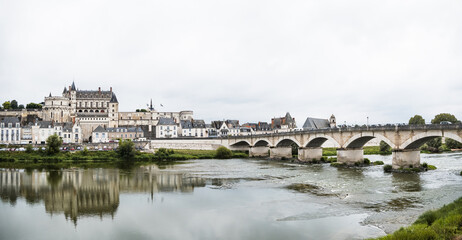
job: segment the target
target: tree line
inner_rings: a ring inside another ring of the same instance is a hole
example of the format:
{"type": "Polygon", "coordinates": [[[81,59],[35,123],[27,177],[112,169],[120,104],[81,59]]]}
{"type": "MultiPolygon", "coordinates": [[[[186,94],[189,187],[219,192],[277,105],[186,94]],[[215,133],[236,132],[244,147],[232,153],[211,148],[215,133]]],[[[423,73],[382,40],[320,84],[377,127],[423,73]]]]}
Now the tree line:
{"type": "MultiPolygon", "coordinates": [[[[445,143],[443,145],[442,137],[438,137],[430,140],[420,148],[425,151],[436,152],[444,151],[451,149],[462,149],[462,143],[452,139],[448,138],[445,139],[445,143]]],[[[440,113],[434,117],[431,121],[432,124],[440,124],[444,122],[455,124],[461,122],[453,114],[447,113],[440,113]]],[[[409,125],[425,125],[425,119],[420,115],[415,115],[409,119],[409,125]]]]}
{"type": "Polygon", "coordinates": [[[22,104],[17,104],[19,103],[15,100],[10,100],[12,101],[5,101],[0,108],[1,109],[13,109],[11,110],[20,109],[41,109],[42,107],[42,105],[37,103],[30,103],[25,106],[22,104]]]}

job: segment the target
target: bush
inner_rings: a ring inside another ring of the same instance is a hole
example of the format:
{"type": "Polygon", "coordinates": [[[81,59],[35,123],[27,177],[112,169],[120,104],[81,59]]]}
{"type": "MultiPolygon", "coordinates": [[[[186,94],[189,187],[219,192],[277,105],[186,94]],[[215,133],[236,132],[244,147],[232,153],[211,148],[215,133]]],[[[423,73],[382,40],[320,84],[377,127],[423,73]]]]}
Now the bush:
{"type": "Polygon", "coordinates": [[[446,138],[445,142],[446,146],[450,149],[462,149],[462,143],[459,142],[455,140],[448,138],[446,138]]]}
{"type": "Polygon", "coordinates": [[[46,141],[47,148],[46,146],[46,148],[47,154],[52,155],[60,152],[60,147],[61,147],[63,142],[62,139],[55,134],[50,136],[49,136],[46,141]]]}
{"type": "Polygon", "coordinates": [[[81,154],[84,156],[87,156],[89,152],[90,151],[86,148],[88,147],[84,147],[84,148],[81,154]]]}
{"type": "Polygon", "coordinates": [[[380,148],[380,152],[385,153],[391,152],[391,148],[386,142],[382,141],[381,141],[379,146],[380,148]]]}
{"type": "Polygon", "coordinates": [[[233,155],[234,158],[247,158],[248,156],[248,154],[241,152],[234,152],[233,155]]]}
{"type": "Polygon", "coordinates": [[[392,165],[386,164],[388,165],[384,165],[383,169],[385,170],[383,171],[388,173],[391,172],[393,168],[392,169],[392,165]]]}
{"type": "Polygon", "coordinates": [[[368,158],[364,158],[363,163],[369,165],[370,164],[370,160],[368,158]]]}
{"type": "Polygon", "coordinates": [[[32,153],[33,152],[33,148],[31,144],[28,144],[26,147],[25,152],[28,153],[32,153]]]}
{"type": "Polygon", "coordinates": [[[330,166],[335,167],[340,167],[344,165],[344,164],[336,162],[332,162],[330,165],[330,166]]]}
{"type": "Polygon", "coordinates": [[[462,170],[460,173],[461,177],[462,175],[462,170]]]}
{"type": "Polygon", "coordinates": [[[428,168],[428,165],[425,161],[422,165],[423,168],[428,168]]]}
{"type": "Polygon", "coordinates": [[[438,168],[436,166],[432,165],[428,165],[428,168],[426,169],[431,170],[435,170],[438,168]]]}
{"type": "Polygon", "coordinates": [[[372,163],[375,165],[384,165],[384,162],[382,161],[376,161],[372,163]]]}
{"type": "Polygon", "coordinates": [[[330,157],[330,159],[329,157],[327,161],[331,162],[332,163],[337,162],[337,157],[330,157]]]}
{"type": "Polygon", "coordinates": [[[227,148],[223,146],[221,146],[216,150],[216,154],[215,157],[219,159],[227,159],[231,158],[233,154],[232,154],[231,150],[230,150],[227,148]]]}
{"type": "Polygon", "coordinates": [[[134,158],[136,150],[135,149],[134,143],[129,139],[121,141],[120,140],[117,152],[120,158],[127,160],[130,160],[134,158]]]}

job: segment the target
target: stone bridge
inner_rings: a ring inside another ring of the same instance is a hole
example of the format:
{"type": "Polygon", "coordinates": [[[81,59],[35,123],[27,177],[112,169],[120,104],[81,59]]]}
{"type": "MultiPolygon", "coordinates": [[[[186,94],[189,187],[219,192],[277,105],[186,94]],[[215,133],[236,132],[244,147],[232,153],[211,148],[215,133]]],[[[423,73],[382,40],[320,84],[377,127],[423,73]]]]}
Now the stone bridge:
{"type": "Polygon", "coordinates": [[[392,162],[393,168],[410,167],[416,167],[420,166],[420,152],[419,147],[431,139],[438,137],[443,137],[450,138],[457,141],[462,142],[462,124],[434,125],[391,125],[376,127],[336,128],[319,130],[301,131],[260,135],[234,137],[224,138],[228,141],[221,140],[221,144],[235,150],[249,150],[250,156],[254,156],[267,157],[279,159],[286,158],[292,158],[292,144],[298,145],[298,160],[305,161],[319,160],[322,156],[322,145],[327,141],[331,141],[337,148],[337,157],[339,163],[352,164],[363,161],[363,146],[373,138],[377,138],[386,142],[393,149],[392,156],[392,162]]]}

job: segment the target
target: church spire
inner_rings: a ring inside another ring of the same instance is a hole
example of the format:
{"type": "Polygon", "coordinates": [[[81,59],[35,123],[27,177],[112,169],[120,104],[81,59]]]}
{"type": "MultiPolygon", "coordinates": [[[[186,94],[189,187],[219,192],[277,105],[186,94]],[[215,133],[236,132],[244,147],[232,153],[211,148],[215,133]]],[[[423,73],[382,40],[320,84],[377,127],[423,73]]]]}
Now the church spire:
{"type": "Polygon", "coordinates": [[[76,89],[74,81],[73,81],[71,86],[71,90],[74,91],[76,91],[76,89]]]}

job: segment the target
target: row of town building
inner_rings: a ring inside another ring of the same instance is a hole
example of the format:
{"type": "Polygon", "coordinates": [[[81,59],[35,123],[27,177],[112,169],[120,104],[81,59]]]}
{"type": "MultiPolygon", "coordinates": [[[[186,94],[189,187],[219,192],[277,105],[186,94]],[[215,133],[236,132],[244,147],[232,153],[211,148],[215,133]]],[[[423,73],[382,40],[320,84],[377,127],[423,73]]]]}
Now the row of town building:
{"type": "Polygon", "coordinates": [[[284,117],[274,118],[269,122],[248,123],[240,124],[238,120],[228,120],[207,122],[193,118],[193,111],[167,112],[156,111],[151,104],[148,110],[137,112],[119,112],[119,102],[111,87],[109,91],[95,90],[78,90],[73,82],[68,88],[64,88],[61,96],[54,96],[50,93],[44,100],[42,109],[6,110],[0,110],[0,144],[40,144],[44,143],[49,136],[55,134],[61,137],[64,143],[101,142],[109,142],[121,139],[143,140],[158,138],[199,138],[237,136],[283,132],[305,129],[316,129],[333,127],[337,124],[333,115],[328,119],[307,118],[302,128],[298,129],[294,118],[288,113],[284,117]]]}

